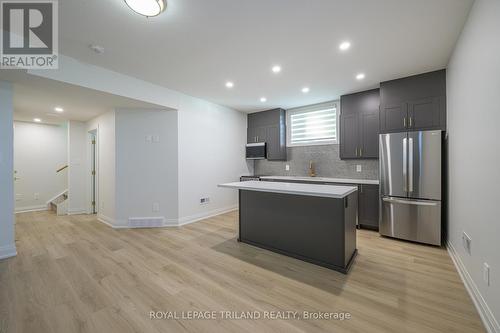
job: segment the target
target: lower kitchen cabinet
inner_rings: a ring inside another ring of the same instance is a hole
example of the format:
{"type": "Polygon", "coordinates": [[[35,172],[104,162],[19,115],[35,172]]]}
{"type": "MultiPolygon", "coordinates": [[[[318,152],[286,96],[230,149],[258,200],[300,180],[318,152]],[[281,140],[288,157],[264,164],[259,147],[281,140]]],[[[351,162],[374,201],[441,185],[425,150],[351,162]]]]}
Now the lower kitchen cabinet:
{"type": "Polygon", "coordinates": [[[261,181],[283,182],[313,184],[347,186],[358,186],[358,227],[366,229],[377,230],[378,232],[379,226],[379,185],[367,184],[354,184],[344,183],[322,182],[302,180],[293,180],[271,179],[264,179],[261,181]]]}
{"type": "Polygon", "coordinates": [[[379,185],[358,185],[358,225],[363,228],[378,230],[379,226],[379,185]]]}

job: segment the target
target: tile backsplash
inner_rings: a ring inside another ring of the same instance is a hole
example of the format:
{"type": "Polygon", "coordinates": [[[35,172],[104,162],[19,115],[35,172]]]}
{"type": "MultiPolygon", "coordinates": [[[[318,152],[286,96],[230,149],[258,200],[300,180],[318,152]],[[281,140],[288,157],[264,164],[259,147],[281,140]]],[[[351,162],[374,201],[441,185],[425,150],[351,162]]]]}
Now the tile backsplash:
{"type": "Polygon", "coordinates": [[[316,174],[319,177],[345,178],[356,179],[378,179],[379,175],[378,170],[379,160],[341,160],[339,157],[339,145],[317,145],[311,146],[288,147],[287,152],[287,161],[278,161],[256,160],[254,166],[254,174],[259,175],[288,176],[308,176],[310,160],[314,162],[316,174]],[[361,172],[356,171],[357,165],[361,165],[361,172]],[[288,163],[290,170],[286,172],[285,168],[288,163]]]}

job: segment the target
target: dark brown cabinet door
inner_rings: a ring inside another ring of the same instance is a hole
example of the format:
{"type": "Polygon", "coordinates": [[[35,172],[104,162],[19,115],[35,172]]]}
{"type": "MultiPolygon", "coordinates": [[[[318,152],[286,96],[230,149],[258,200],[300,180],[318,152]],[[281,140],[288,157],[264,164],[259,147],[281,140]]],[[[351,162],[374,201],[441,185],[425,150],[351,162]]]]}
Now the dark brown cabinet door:
{"type": "Polygon", "coordinates": [[[376,185],[359,185],[359,204],[358,210],[359,218],[358,216],[360,226],[378,230],[379,224],[379,187],[376,185]]]}
{"type": "Polygon", "coordinates": [[[446,70],[441,70],[384,82],[380,83],[380,133],[438,129],[446,130],[446,70]]]}
{"type": "Polygon", "coordinates": [[[371,113],[360,114],[360,149],[359,154],[361,158],[379,158],[379,142],[378,138],[379,134],[379,112],[373,112],[371,113]]]}
{"type": "Polygon", "coordinates": [[[340,159],[361,159],[378,158],[378,147],[379,119],[379,101],[380,103],[379,89],[376,89],[367,91],[341,96],[340,138],[340,159]]]}
{"type": "Polygon", "coordinates": [[[441,126],[440,97],[433,97],[429,98],[413,101],[408,103],[408,126],[410,130],[421,130],[440,129],[441,126]]]}
{"type": "Polygon", "coordinates": [[[358,157],[359,137],[359,123],[358,118],[360,117],[356,114],[350,114],[346,115],[341,115],[341,122],[340,155],[341,159],[350,159],[358,157]]]}
{"type": "Polygon", "coordinates": [[[381,104],[380,117],[380,132],[384,133],[391,132],[398,132],[407,130],[408,111],[408,105],[405,103],[394,105],[387,105],[381,104]]]}
{"type": "Polygon", "coordinates": [[[266,129],[267,155],[267,160],[286,160],[286,153],[285,138],[281,135],[282,131],[280,131],[280,126],[267,126],[266,129]]]}

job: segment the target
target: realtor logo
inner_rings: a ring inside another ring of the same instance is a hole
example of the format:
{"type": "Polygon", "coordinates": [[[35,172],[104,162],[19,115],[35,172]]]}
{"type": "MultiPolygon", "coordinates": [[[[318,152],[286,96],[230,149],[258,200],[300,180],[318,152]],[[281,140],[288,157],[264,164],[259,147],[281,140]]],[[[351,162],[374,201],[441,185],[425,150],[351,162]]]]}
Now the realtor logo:
{"type": "Polygon", "coordinates": [[[0,5],[1,9],[2,29],[0,45],[0,68],[5,69],[58,69],[58,5],[57,0],[33,0],[27,1],[1,0],[0,5]]]}

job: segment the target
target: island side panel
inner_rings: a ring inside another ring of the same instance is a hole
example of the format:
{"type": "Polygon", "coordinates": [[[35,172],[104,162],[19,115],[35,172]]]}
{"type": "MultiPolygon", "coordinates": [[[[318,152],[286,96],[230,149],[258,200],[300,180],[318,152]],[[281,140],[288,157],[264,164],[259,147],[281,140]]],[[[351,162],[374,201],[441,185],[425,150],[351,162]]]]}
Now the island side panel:
{"type": "MultiPolygon", "coordinates": [[[[347,264],[345,249],[345,200],[341,199],[245,190],[240,190],[240,241],[334,269],[344,271],[347,264]]],[[[354,228],[351,232],[355,234],[355,219],[354,228]]]]}
{"type": "Polygon", "coordinates": [[[356,226],[358,218],[358,192],[354,192],[346,198],[347,202],[345,209],[344,221],[345,225],[345,265],[348,266],[354,258],[357,251],[356,234],[357,231],[356,226]]]}

